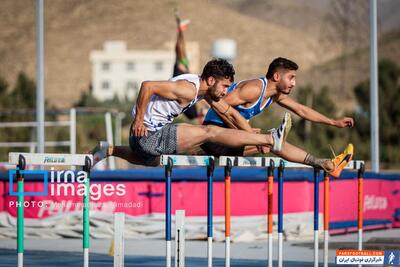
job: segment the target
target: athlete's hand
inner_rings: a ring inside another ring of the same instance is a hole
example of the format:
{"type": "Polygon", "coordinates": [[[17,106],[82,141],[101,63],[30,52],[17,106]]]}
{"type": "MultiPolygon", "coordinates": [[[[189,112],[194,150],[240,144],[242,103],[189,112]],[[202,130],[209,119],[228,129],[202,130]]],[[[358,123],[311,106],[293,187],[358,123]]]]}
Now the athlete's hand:
{"type": "Polygon", "coordinates": [[[252,128],[252,132],[255,133],[260,134],[261,133],[261,129],[259,128],[252,128]]]}
{"type": "Polygon", "coordinates": [[[143,122],[137,122],[135,121],[133,125],[131,134],[137,137],[141,137],[146,136],[148,135],[148,131],[147,127],[144,126],[143,122]]]}
{"type": "Polygon", "coordinates": [[[259,152],[259,153],[266,154],[270,152],[270,147],[266,146],[262,146],[258,145],[257,148],[259,152]]]}
{"type": "Polygon", "coordinates": [[[344,117],[344,118],[337,120],[336,120],[334,125],[337,127],[342,128],[349,127],[353,127],[354,125],[354,119],[349,117],[344,117]]]}

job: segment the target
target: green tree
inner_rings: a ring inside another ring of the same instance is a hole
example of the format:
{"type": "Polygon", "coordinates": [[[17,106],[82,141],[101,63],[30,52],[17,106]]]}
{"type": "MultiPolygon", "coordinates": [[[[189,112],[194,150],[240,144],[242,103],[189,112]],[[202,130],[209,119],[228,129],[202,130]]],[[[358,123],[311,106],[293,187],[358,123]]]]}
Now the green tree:
{"type": "Polygon", "coordinates": [[[8,84],[4,78],[0,77],[0,109],[4,109],[7,102],[7,94],[8,84]]]}
{"type": "MultiPolygon", "coordinates": [[[[386,59],[379,62],[379,76],[378,80],[379,90],[379,114],[380,156],[381,162],[392,164],[400,164],[400,154],[399,150],[400,144],[400,139],[398,133],[400,126],[400,87],[399,82],[400,72],[400,68],[392,61],[386,59]]],[[[358,137],[358,145],[363,157],[370,159],[370,85],[369,81],[364,81],[355,87],[355,93],[358,105],[355,111],[356,125],[356,130],[358,137]]]]}
{"type": "MultiPolygon", "coordinates": [[[[351,130],[349,129],[342,129],[322,124],[309,122],[301,118],[293,127],[294,133],[301,141],[299,145],[304,148],[309,152],[322,157],[331,157],[330,144],[338,153],[345,147],[347,143],[351,142],[350,134],[351,130]]],[[[332,97],[331,92],[328,87],[323,87],[317,92],[314,91],[310,85],[305,87],[299,87],[297,94],[297,101],[316,110],[321,113],[329,117],[338,117],[339,111],[332,97]]]]}
{"type": "Polygon", "coordinates": [[[8,97],[9,101],[9,108],[16,108],[14,107],[23,108],[34,108],[36,105],[36,85],[34,81],[28,77],[25,73],[21,72],[18,75],[15,87],[9,95],[8,97]]]}
{"type": "MultiPolygon", "coordinates": [[[[8,83],[2,78],[0,78],[0,93],[1,97],[0,104],[0,109],[3,111],[15,111],[19,109],[35,108],[35,94],[36,86],[34,81],[25,74],[21,72],[19,73],[14,87],[12,91],[8,93],[8,83]]],[[[0,142],[25,142],[31,140],[35,134],[32,128],[3,128],[0,133],[0,142]]],[[[1,115],[1,121],[17,122],[20,121],[30,121],[34,120],[34,114],[30,115],[31,116],[14,114],[12,115],[1,115]]],[[[5,148],[0,150],[1,155],[5,155],[13,148],[7,149],[5,148]]],[[[20,149],[20,151],[27,151],[27,149],[20,149]]],[[[3,156],[1,160],[5,160],[5,157],[3,156]]]]}

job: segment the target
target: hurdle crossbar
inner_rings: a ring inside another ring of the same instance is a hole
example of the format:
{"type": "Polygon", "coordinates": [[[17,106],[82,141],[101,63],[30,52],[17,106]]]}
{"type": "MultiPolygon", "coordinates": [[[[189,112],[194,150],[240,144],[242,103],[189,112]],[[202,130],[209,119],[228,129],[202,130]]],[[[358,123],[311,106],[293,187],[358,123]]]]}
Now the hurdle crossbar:
{"type": "Polygon", "coordinates": [[[226,156],[223,156],[219,157],[219,166],[227,166],[228,162],[228,159],[230,159],[232,164],[232,166],[243,167],[252,167],[250,166],[257,167],[262,167],[266,166],[265,157],[242,157],[226,156]]]}
{"type": "Polygon", "coordinates": [[[168,159],[171,158],[172,160],[173,166],[206,166],[210,165],[210,161],[214,159],[214,157],[212,156],[200,156],[180,155],[162,155],[160,159],[160,165],[164,166],[168,165],[168,159]]]}
{"type": "MultiPolygon", "coordinates": [[[[280,162],[283,161],[285,168],[314,168],[311,166],[307,165],[288,161],[278,157],[244,157],[224,156],[220,156],[219,159],[219,166],[227,166],[227,158],[231,159],[232,166],[241,167],[266,167],[270,166],[271,159],[273,161],[275,166],[279,166],[280,162]]],[[[353,169],[355,170],[360,168],[364,161],[360,160],[354,160],[350,161],[344,169],[353,169]]]]}
{"type": "Polygon", "coordinates": [[[90,154],[71,154],[49,153],[31,153],[9,152],[9,163],[15,165],[19,164],[19,156],[23,156],[26,164],[33,165],[45,165],[49,166],[49,165],[53,166],[57,165],[58,166],[85,166],[87,158],[90,159],[90,162],[93,162],[93,156],[90,154]]]}

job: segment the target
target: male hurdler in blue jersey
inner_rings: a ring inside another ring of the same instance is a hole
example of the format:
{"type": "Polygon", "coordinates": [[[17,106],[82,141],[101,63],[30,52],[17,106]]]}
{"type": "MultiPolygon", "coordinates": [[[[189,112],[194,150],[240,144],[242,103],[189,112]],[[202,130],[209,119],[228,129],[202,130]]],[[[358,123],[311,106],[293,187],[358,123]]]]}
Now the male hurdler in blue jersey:
{"type": "MultiPolygon", "coordinates": [[[[219,108],[222,112],[210,109],[207,114],[204,121],[204,125],[215,125],[223,127],[236,128],[248,131],[252,131],[250,124],[243,124],[239,125],[230,119],[230,106],[237,110],[247,121],[261,112],[272,104],[276,103],[285,108],[293,112],[302,118],[310,121],[338,127],[341,128],[353,126],[354,122],[352,118],[345,117],[340,119],[332,119],[312,109],[297,102],[288,96],[296,84],[296,72],[299,66],[294,62],[284,58],[277,58],[272,61],[265,77],[242,81],[235,83],[228,88],[227,94],[223,99],[228,106],[219,108]]],[[[338,164],[343,167],[347,164],[341,164],[339,159],[343,159],[343,155],[340,155],[333,160],[320,159],[313,156],[301,149],[286,142],[281,151],[271,151],[275,154],[289,161],[320,167],[329,172],[334,176],[338,176],[342,168],[337,169],[338,164]]],[[[270,152],[270,148],[266,147],[247,147],[233,148],[210,142],[201,145],[202,149],[208,154],[217,156],[224,155],[232,155],[237,156],[253,154],[259,151],[265,153],[270,152]]],[[[353,152],[351,143],[346,149],[345,153],[351,155],[345,158],[351,159],[353,152]]]]}

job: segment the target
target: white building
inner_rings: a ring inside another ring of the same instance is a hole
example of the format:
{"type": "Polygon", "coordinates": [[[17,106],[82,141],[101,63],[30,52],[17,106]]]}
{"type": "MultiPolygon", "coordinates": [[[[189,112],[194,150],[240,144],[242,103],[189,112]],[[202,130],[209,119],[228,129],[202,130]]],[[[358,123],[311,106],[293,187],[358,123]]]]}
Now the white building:
{"type": "MultiPolygon", "coordinates": [[[[123,41],[107,41],[104,45],[104,50],[95,50],[90,53],[90,58],[92,65],[92,79],[93,93],[94,97],[101,101],[112,99],[115,95],[122,99],[126,98],[132,100],[136,98],[142,81],[149,80],[166,80],[172,77],[173,67],[175,60],[175,54],[172,49],[158,50],[127,50],[127,44],[123,41]]],[[[197,68],[199,57],[199,48],[196,42],[193,51],[188,55],[193,71],[197,68]]],[[[189,46],[193,47],[193,43],[189,46]]]]}

